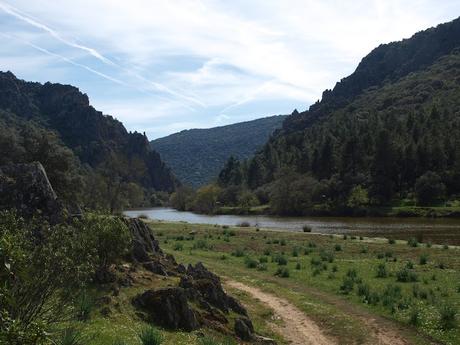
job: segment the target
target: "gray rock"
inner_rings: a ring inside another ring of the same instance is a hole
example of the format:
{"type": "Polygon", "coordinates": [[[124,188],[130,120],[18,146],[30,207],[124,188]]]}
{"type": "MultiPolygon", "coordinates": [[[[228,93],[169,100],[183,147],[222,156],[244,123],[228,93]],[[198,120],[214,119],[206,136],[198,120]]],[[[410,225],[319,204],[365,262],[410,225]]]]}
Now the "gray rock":
{"type": "Polygon", "coordinates": [[[156,290],[149,290],[134,298],[133,303],[136,307],[141,309],[147,313],[150,321],[158,325],[166,328],[175,330],[180,329],[187,331],[191,331],[199,328],[199,322],[195,313],[188,303],[186,295],[182,288],[174,287],[156,290]]]}
{"type": "Polygon", "coordinates": [[[64,206],[58,199],[50,183],[42,164],[38,162],[27,164],[12,164],[0,167],[0,209],[15,209],[22,216],[28,218],[35,216],[42,216],[52,224],[60,223],[64,218],[64,206]]]}
{"type": "Polygon", "coordinates": [[[132,252],[132,256],[133,260],[140,262],[146,262],[151,261],[151,256],[158,256],[163,254],[159,246],[159,242],[156,240],[147,224],[146,224],[141,220],[137,218],[125,218],[124,221],[128,227],[132,235],[133,247],[132,252]]]}
{"type": "Polygon", "coordinates": [[[240,317],[242,318],[237,318],[235,321],[235,327],[234,325],[235,334],[241,339],[245,341],[249,341],[253,339],[254,328],[253,327],[251,320],[245,317],[240,317]]]}

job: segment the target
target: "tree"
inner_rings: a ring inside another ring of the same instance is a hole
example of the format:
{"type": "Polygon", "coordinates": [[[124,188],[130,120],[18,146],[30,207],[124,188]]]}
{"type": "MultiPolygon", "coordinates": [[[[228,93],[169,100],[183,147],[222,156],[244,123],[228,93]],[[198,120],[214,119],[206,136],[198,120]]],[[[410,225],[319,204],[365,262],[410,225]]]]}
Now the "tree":
{"type": "Polygon", "coordinates": [[[241,166],[239,160],[232,156],[231,156],[226,163],[224,167],[219,174],[218,179],[219,186],[239,185],[242,183],[243,178],[241,166]]]}
{"type": "Polygon", "coordinates": [[[188,210],[192,207],[193,201],[195,197],[195,193],[193,189],[190,187],[186,186],[182,186],[178,188],[177,188],[175,192],[171,195],[170,199],[170,203],[172,207],[180,211],[184,211],[188,210]]]}
{"type": "Polygon", "coordinates": [[[210,214],[214,213],[216,208],[218,199],[221,192],[221,189],[216,185],[206,185],[197,190],[195,198],[193,204],[193,210],[197,212],[202,213],[210,214]]]}
{"type": "Polygon", "coordinates": [[[247,190],[246,190],[241,193],[241,194],[238,199],[238,203],[241,209],[246,213],[250,212],[251,207],[257,206],[259,203],[257,197],[251,192],[247,190]]]}
{"type": "Polygon", "coordinates": [[[415,190],[417,201],[420,205],[432,205],[437,202],[441,201],[445,196],[446,188],[439,175],[433,172],[429,171],[417,179],[416,183],[415,190]]]}
{"type": "Polygon", "coordinates": [[[353,209],[358,209],[362,207],[367,206],[369,202],[369,199],[367,190],[360,185],[358,185],[352,189],[349,195],[347,202],[347,206],[353,209]]]}

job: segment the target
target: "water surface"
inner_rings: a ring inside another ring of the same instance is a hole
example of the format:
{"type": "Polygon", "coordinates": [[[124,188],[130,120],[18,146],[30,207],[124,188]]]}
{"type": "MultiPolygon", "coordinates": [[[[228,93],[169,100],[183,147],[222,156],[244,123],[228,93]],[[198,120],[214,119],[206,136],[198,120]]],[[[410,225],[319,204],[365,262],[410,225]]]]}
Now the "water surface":
{"type": "Polygon", "coordinates": [[[247,222],[252,226],[290,231],[302,231],[303,226],[308,225],[313,232],[329,234],[328,233],[370,236],[403,239],[414,237],[423,242],[460,245],[460,219],[442,218],[435,219],[427,218],[410,218],[376,217],[362,218],[340,217],[284,217],[260,215],[204,215],[180,211],[170,208],[151,208],[147,209],[131,210],[123,212],[126,216],[134,217],[144,215],[151,219],[157,220],[219,225],[237,226],[243,222],[247,222]]]}

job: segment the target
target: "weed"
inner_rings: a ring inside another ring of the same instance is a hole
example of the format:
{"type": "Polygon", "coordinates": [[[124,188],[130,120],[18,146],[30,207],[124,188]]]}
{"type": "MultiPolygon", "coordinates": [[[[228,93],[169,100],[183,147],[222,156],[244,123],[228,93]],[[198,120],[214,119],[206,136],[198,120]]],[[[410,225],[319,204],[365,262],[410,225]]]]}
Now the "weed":
{"type": "Polygon", "coordinates": [[[139,335],[142,345],[159,345],[163,343],[164,339],[162,335],[156,328],[152,327],[148,327],[141,331],[139,335]]]}

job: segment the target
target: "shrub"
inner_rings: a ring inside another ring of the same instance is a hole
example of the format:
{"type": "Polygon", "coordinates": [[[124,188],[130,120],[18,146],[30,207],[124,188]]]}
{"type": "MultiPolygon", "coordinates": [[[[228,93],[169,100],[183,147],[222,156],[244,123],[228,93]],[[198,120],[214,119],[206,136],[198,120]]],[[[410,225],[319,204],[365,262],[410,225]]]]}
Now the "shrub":
{"type": "Polygon", "coordinates": [[[246,221],[242,221],[244,222],[240,222],[239,224],[236,225],[239,227],[250,227],[250,223],[246,221]]]}
{"type": "Polygon", "coordinates": [[[327,252],[322,250],[320,253],[321,262],[322,261],[326,261],[330,263],[332,263],[334,260],[334,254],[330,252],[327,252]]]}
{"type": "Polygon", "coordinates": [[[270,249],[267,248],[266,250],[265,248],[263,253],[265,256],[269,256],[271,253],[270,249]]]}
{"type": "Polygon", "coordinates": [[[392,245],[396,243],[395,239],[390,238],[389,240],[388,238],[388,243],[392,245]]]}
{"type": "Polygon", "coordinates": [[[359,283],[357,287],[357,295],[362,297],[364,296],[368,296],[370,293],[370,289],[369,285],[364,283],[359,283]]]}
{"type": "Polygon", "coordinates": [[[358,275],[356,269],[352,268],[347,271],[346,276],[353,280],[354,282],[358,277],[358,275]]]}
{"type": "Polygon", "coordinates": [[[227,258],[228,257],[224,254],[219,258],[222,260],[226,260],[227,258]]]}
{"type": "Polygon", "coordinates": [[[407,268],[404,268],[402,269],[396,273],[396,277],[398,282],[416,282],[418,281],[418,277],[416,273],[413,271],[407,268]]]}
{"type": "Polygon", "coordinates": [[[343,281],[340,287],[340,292],[344,294],[349,294],[352,290],[353,292],[354,284],[354,280],[351,278],[347,276],[343,278],[343,281]]]}
{"type": "Polygon", "coordinates": [[[368,253],[368,248],[366,247],[362,247],[360,251],[360,253],[364,254],[368,253]]]}
{"type": "Polygon", "coordinates": [[[77,316],[78,320],[82,321],[86,321],[90,319],[90,315],[95,306],[94,299],[85,292],[84,291],[78,299],[77,310],[77,316]]]}
{"type": "Polygon", "coordinates": [[[428,255],[426,254],[422,254],[419,259],[419,264],[422,265],[426,265],[428,261],[428,255]]]}
{"type": "Polygon", "coordinates": [[[316,248],[316,243],[309,241],[308,243],[308,247],[311,248],[316,248]]]}
{"type": "Polygon", "coordinates": [[[409,314],[409,324],[413,325],[414,326],[418,326],[420,323],[420,318],[421,314],[419,308],[415,306],[413,306],[409,314]]]}
{"type": "Polygon", "coordinates": [[[257,266],[257,270],[260,271],[267,271],[267,269],[268,269],[266,264],[264,263],[259,263],[257,266]]]}
{"type": "Polygon", "coordinates": [[[248,268],[252,269],[257,267],[258,263],[257,261],[249,257],[246,257],[245,260],[245,266],[248,268]]]}
{"type": "Polygon", "coordinates": [[[296,270],[301,270],[301,264],[298,262],[295,267],[296,270]]]}
{"type": "Polygon", "coordinates": [[[85,345],[86,341],[80,331],[74,328],[66,328],[55,341],[54,343],[57,345],[85,345]]]}
{"type": "Polygon", "coordinates": [[[181,243],[176,243],[173,248],[175,251],[182,251],[183,249],[183,244],[181,243]]]}
{"type": "Polygon", "coordinates": [[[312,231],[312,228],[310,226],[306,225],[304,225],[302,229],[304,233],[305,232],[308,233],[312,231]]]}
{"type": "Polygon", "coordinates": [[[268,257],[264,256],[262,256],[259,258],[259,262],[262,263],[268,263],[268,257]]]}
{"type": "Polygon", "coordinates": [[[343,240],[347,240],[348,238],[348,237],[345,233],[343,236],[343,240]]]}
{"type": "Polygon", "coordinates": [[[380,263],[377,267],[376,276],[378,278],[386,278],[388,275],[387,268],[386,270],[386,265],[384,263],[380,263]]]}
{"type": "Polygon", "coordinates": [[[198,240],[193,244],[192,249],[197,250],[210,250],[213,248],[211,244],[210,246],[207,241],[202,239],[201,239],[199,240],[198,240]]]}
{"type": "Polygon", "coordinates": [[[164,339],[162,335],[156,328],[152,327],[147,327],[149,328],[144,329],[139,335],[142,345],[159,345],[163,343],[164,339]]]}
{"type": "Polygon", "coordinates": [[[439,321],[441,329],[447,330],[455,328],[457,325],[457,312],[455,308],[451,305],[449,304],[445,304],[439,309],[440,317],[439,321]]]}
{"type": "Polygon", "coordinates": [[[336,244],[334,248],[336,252],[337,251],[342,251],[342,248],[340,244],[336,244]]]}
{"type": "Polygon", "coordinates": [[[411,247],[418,247],[418,243],[417,239],[413,238],[411,238],[407,241],[407,245],[411,247]]]}
{"type": "Polygon", "coordinates": [[[390,284],[388,284],[385,288],[382,294],[382,304],[385,306],[390,306],[390,307],[397,303],[402,297],[401,287],[396,285],[390,284]]]}
{"type": "Polygon", "coordinates": [[[275,275],[284,278],[288,278],[290,276],[288,268],[284,267],[279,267],[275,273],[275,275]]]}
{"type": "Polygon", "coordinates": [[[414,267],[414,265],[412,261],[409,261],[407,262],[405,267],[408,269],[413,269],[414,267]]]}
{"type": "Polygon", "coordinates": [[[279,263],[277,264],[281,266],[287,265],[288,261],[287,261],[286,257],[282,256],[284,255],[278,254],[273,258],[273,262],[279,263]]]}
{"type": "Polygon", "coordinates": [[[299,255],[299,250],[296,246],[295,248],[293,248],[292,252],[292,256],[294,257],[298,257],[299,255]]]}
{"type": "Polygon", "coordinates": [[[281,247],[282,246],[286,246],[287,244],[286,240],[284,239],[283,238],[280,242],[281,247]]]}
{"type": "Polygon", "coordinates": [[[233,253],[232,251],[232,256],[239,257],[241,257],[245,256],[245,251],[243,249],[239,248],[237,248],[233,253]]]}
{"type": "Polygon", "coordinates": [[[334,273],[338,271],[338,269],[337,265],[333,265],[332,268],[332,272],[334,272],[334,273]]]}
{"type": "Polygon", "coordinates": [[[448,245],[444,245],[443,248],[444,250],[448,250],[449,248],[449,246],[448,245]]]}

